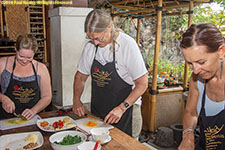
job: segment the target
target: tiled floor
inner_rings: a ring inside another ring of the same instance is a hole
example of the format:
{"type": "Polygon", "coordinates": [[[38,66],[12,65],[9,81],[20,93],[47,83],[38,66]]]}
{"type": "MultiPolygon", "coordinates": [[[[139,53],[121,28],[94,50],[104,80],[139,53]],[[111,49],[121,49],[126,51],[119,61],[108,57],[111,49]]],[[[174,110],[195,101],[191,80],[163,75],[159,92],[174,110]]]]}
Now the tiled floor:
{"type": "Polygon", "coordinates": [[[145,145],[149,147],[150,149],[151,150],[177,150],[176,146],[174,144],[174,146],[169,148],[161,147],[158,146],[154,144],[155,143],[151,140],[150,140],[146,143],[142,143],[145,145]]]}
{"type": "Polygon", "coordinates": [[[159,150],[149,144],[147,143],[143,143],[145,146],[149,147],[149,150],[159,150]]]}

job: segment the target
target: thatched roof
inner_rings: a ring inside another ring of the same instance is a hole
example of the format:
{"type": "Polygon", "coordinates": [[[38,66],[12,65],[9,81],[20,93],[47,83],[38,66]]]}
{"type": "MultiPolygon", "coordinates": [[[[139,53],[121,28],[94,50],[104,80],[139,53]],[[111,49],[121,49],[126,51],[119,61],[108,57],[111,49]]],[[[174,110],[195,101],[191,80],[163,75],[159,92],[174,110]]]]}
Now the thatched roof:
{"type": "MultiPolygon", "coordinates": [[[[143,17],[154,16],[156,13],[158,6],[158,0],[91,0],[89,4],[89,7],[98,8],[110,8],[115,11],[112,12],[112,16],[126,16],[139,17],[143,17]]],[[[162,6],[162,10],[164,13],[171,14],[182,14],[187,12],[182,12],[176,11],[177,8],[181,8],[188,7],[189,5],[190,0],[163,0],[162,6]]],[[[203,3],[210,2],[210,0],[193,0],[195,6],[203,3]]]]}

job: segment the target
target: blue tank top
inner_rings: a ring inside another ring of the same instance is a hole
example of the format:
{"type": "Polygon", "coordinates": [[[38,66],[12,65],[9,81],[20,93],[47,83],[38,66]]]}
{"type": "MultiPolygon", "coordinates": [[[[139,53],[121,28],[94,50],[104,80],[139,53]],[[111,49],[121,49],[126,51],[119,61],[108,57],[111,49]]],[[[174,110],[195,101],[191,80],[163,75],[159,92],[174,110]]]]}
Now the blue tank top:
{"type": "MultiPolygon", "coordinates": [[[[6,61],[5,68],[2,73],[1,76],[1,90],[3,94],[5,93],[9,84],[11,75],[11,72],[10,72],[6,69],[8,61],[8,57],[7,56],[6,61]]],[[[20,81],[26,82],[27,81],[34,81],[35,79],[35,75],[24,77],[23,78],[13,75],[13,79],[20,81]]],[[[38,82],[39,88],[40,86],[40,75],[37,75],[38,82]]],[[[38,70],[38,64],[37,62],[36,71],[37,72],[38,70]]]]}

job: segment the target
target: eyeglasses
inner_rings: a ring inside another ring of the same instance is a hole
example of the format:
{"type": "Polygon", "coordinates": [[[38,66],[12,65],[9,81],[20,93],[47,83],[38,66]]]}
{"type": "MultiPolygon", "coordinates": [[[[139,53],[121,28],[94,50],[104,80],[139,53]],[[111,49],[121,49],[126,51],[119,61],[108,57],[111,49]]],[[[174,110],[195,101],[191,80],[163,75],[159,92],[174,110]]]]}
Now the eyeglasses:
{"type": "Polygon", "coordinates": [[[106,32],[108,32],[106,31],[108,30],[104,31],[103,35],[101,37],[95,38],[91,38],[87,36],[89,35],[86,35],[86,39],[93,41],[95,41],[95,40],[99,42],[103,42],[104,37],[106,32]]]}

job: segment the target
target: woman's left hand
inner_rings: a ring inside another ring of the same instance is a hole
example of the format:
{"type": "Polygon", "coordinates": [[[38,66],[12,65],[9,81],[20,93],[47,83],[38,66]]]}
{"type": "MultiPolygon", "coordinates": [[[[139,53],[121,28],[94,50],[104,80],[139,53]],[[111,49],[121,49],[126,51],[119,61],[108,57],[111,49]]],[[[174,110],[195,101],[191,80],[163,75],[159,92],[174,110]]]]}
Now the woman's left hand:
{"type": "Polygon", "coordinates": [[[23,116],[28,120],[32,119],[36,114],[36,112],[30,109],[25,109],[22,113],[21,115],[23,116]]]}
{"type": "Polygon", "coordinates": [[[104,123],[115,124],[113,123],[118,123],[122,116],[125,111],[122,109],[120,105],[116,107],[108,113],[104,119],[104,123]]]}

